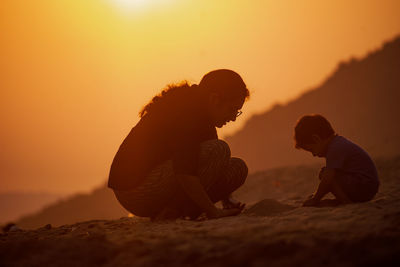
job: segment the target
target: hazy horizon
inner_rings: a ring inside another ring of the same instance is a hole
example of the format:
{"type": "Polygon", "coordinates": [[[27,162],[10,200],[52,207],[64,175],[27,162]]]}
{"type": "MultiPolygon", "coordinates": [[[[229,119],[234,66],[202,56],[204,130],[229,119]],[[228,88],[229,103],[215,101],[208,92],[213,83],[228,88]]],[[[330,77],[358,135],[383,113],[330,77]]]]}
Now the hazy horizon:
{"type": "Polygon", "coordinates": [[[399,1],[337,1],[328,5],[318,1],[283,1],[278,3],[267,1],[242,2],[238,1],[208,1],[155,0],[139,5],[120,6],[118,0],[58,1],[42,0],[27,3],[7,0],[2,3],[0,26],[5,41],[1,45],[1,109],[2,129],[0,136],[2,151],[0,162],[0,193],[10,191],[41,192],[64,192],[89,191],[105,182],[112,159],[122,140],[138,120],[138,110],[167,84],[184,80],[197,83],[206,72],[219,68],[229,68],[238,72],[250,88],[252,95],[237,122],[220,131],[221,136],[233,133],[253,114],[264,112],[277,102],[284,103],[317,86],[334,71],[339,62],[346,61],[353,57],[361,58],[400,34],[400,19],[396,12],[400,9],[399,1]]]}

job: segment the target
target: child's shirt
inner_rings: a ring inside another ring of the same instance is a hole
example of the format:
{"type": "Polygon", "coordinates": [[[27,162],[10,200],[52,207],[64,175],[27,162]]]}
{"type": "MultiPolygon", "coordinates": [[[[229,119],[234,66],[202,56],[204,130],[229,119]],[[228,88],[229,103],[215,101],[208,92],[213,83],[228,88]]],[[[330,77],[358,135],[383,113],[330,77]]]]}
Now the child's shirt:
{"type": "Polygon", "coordinates": [[[326,158],[326,167],[329,169],[338,169],[346,173],[353,174],[360,174],[365,177],[372,181],[378,181],[378,176],[377,171],[375,165],[370,157],[367,152],[357,145],[342,136],[337,135],[332,140],[328,147],[326,158]]]}

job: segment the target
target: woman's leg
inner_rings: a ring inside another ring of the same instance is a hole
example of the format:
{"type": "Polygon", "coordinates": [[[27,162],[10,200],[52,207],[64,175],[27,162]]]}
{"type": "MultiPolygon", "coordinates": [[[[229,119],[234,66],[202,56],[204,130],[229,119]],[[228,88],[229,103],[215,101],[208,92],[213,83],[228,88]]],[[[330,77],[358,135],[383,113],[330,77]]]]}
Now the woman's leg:
{"type": "MultiPolygon", "coordinates": [[[[231,154],[230,149],[227,143],[221,140],[210,140],[202,143],[199,159],[199,164],[198,177],[205,190],[210,197],[211,201],[215,203],[229,197],[231,193],[238,189],[244,182],[247,176],[248,170],[244,161],[238,158],[230,158],[231,154]]],[[[182,201],[182,209],[184,214],[193,218],[194,218],[201,214],[201,210],[185,195],[186,200],[182,201]]]]}
{"type": "Polygon", "coordinates": [[[198,175],[200,182],[204,187],[210,198],[214,203],[227,198],[233,192],[243,184],[248,174],[248,169],[244,161],[238,158],[231,158],[231,154],[229,146],[227,143],[221,140],[211,140],[203,143],[201,146],[198,175]]]}
{"type": "Polygon", "coordinates": [[[225,141],[214,139],[216,140],[210,140],[202,143],[200,149],[198,172],[197,174],[201,184],[202,184],[207,192],[213,188],[215,184],[221,177],[230,164],[230,158],[231,154],[229,146],[225,141]]]}
{"type": "MultiPolygon", "coordinates": [[[[151,172],[143,183],[135,189],[128,191],[114,191],[117,198],[124,208],[137,216],[150,217],[155,218],[161,213],[175,211],[177,215],[189,216],[194,218],[201,214],[201,211],[182,190],[181,191],[173,178],[174,173],[171,161],[167,161],[156,168],[151,172]]],[[[230,148],[227,143],[221,140],[209,140],[201,144],[199,159],[199,164],[198,177],[206,192],[214,203],[227,198],[233,192],[243,184],[247,176],[247,167],[243,160],[236,158],[231,158],[230,148]]]]}
{"type": "Polygon", "coordinates": [[[217,180],[211,189],[207,191],[211,199],[214,203],[222,200],[226,200],[229,196],[241,186],[243,185],[246,179],[248,174],[248,170],[247,166],[243,160],[239,158],[231,157],[229,163],[225,170],[222,171],[222,175],[217,180]]]}
{"type": "Polygon", "coordinates": [[[176,187],[172,179],[173,173],[172,161],[167,161],[154,168],[146,178],[144,182],[134,189],[126,191],[122,191],[114,190],[114,192],[121,205],[130,212],[135,215],[143,217],[150,217],[154,218],[156,216],[162,211],[176,191],[176,187]]]}

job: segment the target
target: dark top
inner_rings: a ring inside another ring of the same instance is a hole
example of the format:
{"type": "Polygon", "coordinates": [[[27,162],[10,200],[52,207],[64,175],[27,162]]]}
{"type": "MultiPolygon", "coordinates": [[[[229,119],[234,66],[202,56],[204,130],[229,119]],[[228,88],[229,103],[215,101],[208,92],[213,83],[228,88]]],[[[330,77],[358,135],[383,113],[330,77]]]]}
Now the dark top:
{"type": "Polygon", "coordinates": [[[346,173],[362,175],[372,181],[378,182],[378,176],[376,168],[372,160],[368,154],[362,148],[345,138],[341,136],[335,136],[331,143],[329,144],[327,152],[326,161],[326,167],[332,169],[338,169],[346,173]]]}
{"type": "Polygon", "coordinates": [[[132,189],[139,185],[153,168],[167,160],[172,160],[175,173],[180,174],[197,175],[200,143],[212,139],[218,139],[215,127],[211,124],[199,102],[198,92],[192,88],[187,88],[188,93],[187,94],[185,103],[169,106],[166,108],[149,113],[142,117],[136,125],[130,132],[121,145],[113,160],[109,176],[108,187],[119,190],[127,190],[132,189]]]}

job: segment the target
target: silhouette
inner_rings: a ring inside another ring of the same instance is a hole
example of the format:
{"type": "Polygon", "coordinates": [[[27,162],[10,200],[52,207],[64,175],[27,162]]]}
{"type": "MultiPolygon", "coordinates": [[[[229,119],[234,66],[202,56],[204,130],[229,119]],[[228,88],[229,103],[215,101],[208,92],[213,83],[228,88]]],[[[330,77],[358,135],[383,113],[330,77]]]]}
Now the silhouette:
{"type": "Polygon", "coordinates": [[[317,206],[321,204],[321,199],[330,192],[336,197],[336,204],[345,204],[353,202],[363,202],[371,200],[378,191],[379,183],[377,171],[373,162],[369,156],[362,148],[343,137],[336,134],[328,120],[320,115],[307,115],[300,118],[295,127],[295,147],[310,152],[315,156],[326,158],[326,167],[322,168],[319,174],[320,182],[317,191],[304,202],[303,206],[317,206]]]}
{"type": "Polygon", "coordinates": [[[45,207],[38,212],[26,215],[19,219],[16,223],[18,226],[24,229],[34,229],[49,224],[56,226],[75,223],[79,221],[83,221],[95,219],[117,219],[124,216],[127,216],[127,212],[123,209],[110,191],[104,184],[100,187],[95,189],[91,192],[87,194],[77,194],[65,198],[45,207]]]}
{"type": "Polygon", "coordinates": [[[299,165],[311,163],[309,155],[293,149],[293,126],[299,117],[305,114],[318,113],[328,117],[338,133],[353,140],[367,151],[372,157],[393,156],[397,155],[400,148],[400,125],[397,121],[400,113],[400,106],[398,102],[400,98],[400,37],[386,43],[379,51],[372,52],[363,59],[359,60],[354,59],[340,64],[335,72],[318,86],[285,105],[276,105],[265,113],[254,116],[248,120],[243,128],[230,137],[224,138],[230,145],[233,155],[240,155],[246,162],[251,173],[264,169],[294,165],[299,165]]]}
{"type": "Polygon", "coordinates": [[[204,212],[209,219],[239,214],[244,207],[242,203],[234,201],[230,198],[231,193],[241,186],[246,179],[248,170],[244,161],[238,158],[231,158],[230,149],[227,143],[218,139],[216,127],[223,127],[226,123],[236,120],[245,101],[249,96],[249,92],[241,77],[231,70],[222,69],[209,72],[203,77],[199,85],[191,85],[186,82],[170,85],[148,103],[139,113],[141,119],[130,132],[121,145],[113,161],[110,172],[108,186],[113,189],[116,196],[122,206],[135,215],[155,219],[172,219],[180,217],[189,217],[194,219],[204,212]],[[221,200],[225,209],[219,209],[213,204],[221,200]]]}

